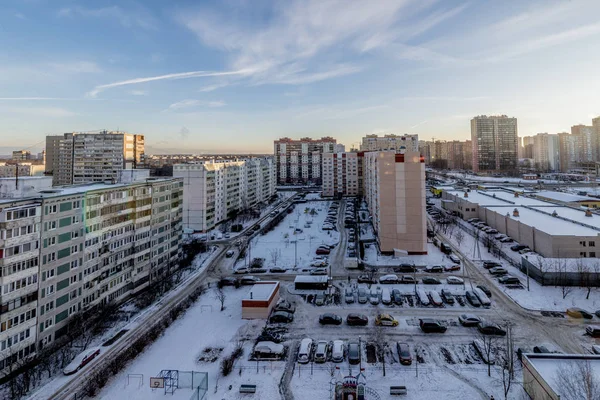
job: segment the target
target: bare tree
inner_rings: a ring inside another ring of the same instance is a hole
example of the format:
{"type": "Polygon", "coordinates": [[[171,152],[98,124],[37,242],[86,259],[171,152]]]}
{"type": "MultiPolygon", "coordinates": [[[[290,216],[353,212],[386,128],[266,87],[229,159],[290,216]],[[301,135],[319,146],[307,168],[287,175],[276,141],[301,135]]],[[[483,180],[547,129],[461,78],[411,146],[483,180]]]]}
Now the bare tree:
{"type": "Polygon", "coordinates": [[[500,377],[500,382],[503,388],[504,399],[508,400],[508,395],[514,382],[515,377],[514,370],[514,341],[512,337],[512,331],[509,325],[507,332],[505,347],[497,349],[496,358],[496,364],[500,377]]]}
{"type": "Polygon", "coordinates": [[[492,377],[491,376],[491,365],[494,364],[494,353],[497,348],[498,341],[498,337],[491,335],[486,335],[479,333],[476,335],[477,339],[475,340],[479,342],[479,352],[480,352],[484,362],[488,365],[488,376],[492,377]]]}
{"type": "Polygon", "coordinates": [[[269,252],[271,262],[273,266],[277,266],[277,264],[281,257],[281,250],[279,249],[271,249],[269,252]]]}
{"type": "Polygon", "coordinates": [[[383,326],[375,326],[372,332],[371,339],[374,344],[375,342],[376,350],[376,354],[378,361],[382,363],[382,369],[384,378],[386,375],[386,371],[385,352],[387,344],[384,337],[383,326]]]}
{"type": "Polygon", "coordinates": [[[459,230],[455,235],[454,238],[457,243],[458,247],[460,247],[465,237],[463,232],[461,231],[463,230],[459,230]]]}
{"type": "Polygon", "coordinates": [[[555,259],[553,263],[554,264],[554,268],[556,275],[555,282],[555,286],[559,286],[561,289],[562,298],[564,299],[574,290],[573,286],[569,285],[567,280],[568,274],[568,270],[567,261],[564,259],[555,259]]]}
{"type": "Polygon", "coordinates": [[[225,308],[224,304],[226,299],[226,295],[222,287],[221,288],[217,287],[216,287],[214,292],[214,298],[220,302],[220,311],[223,311],[225,308]]]}
{"type": "Polygon", "coordinates": [[[561,363],[556,374],[556,381],[561,400],[592,400],[600,398],[600,381],[594,371],[589,361],[580,360],[568,363],[561,363]]]}

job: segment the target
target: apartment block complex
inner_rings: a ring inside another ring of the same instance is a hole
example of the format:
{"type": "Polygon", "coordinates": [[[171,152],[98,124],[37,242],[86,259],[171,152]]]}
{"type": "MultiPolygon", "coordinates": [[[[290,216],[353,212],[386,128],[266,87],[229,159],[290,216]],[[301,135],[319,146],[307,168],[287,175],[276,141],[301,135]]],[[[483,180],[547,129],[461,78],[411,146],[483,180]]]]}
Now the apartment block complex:
{"type": "Polygon", "coordinates": [[[362,138],[362,142],[360,146],[360,151],[382,151],[393,150],[399,153],[403,153],[407,151],[411,151],[415,152],[419,151],[419,144],[418,135],[414,134],[394,135],[396,134],[387,134],[383,136],[379,136],[375,134],[371,134],[362,138]]]}
{"type": "Polygon", "coordinates": [[[46,136],[46,174],[53,176],[53,184],[57,186],[106,181],[118,181],[122,169],[134,168],[143,164],[144,156],[144,136],[119,132],[103,131],[99,133],[66,133],[62,135],[46,136]]]}
{"type": "Polygon", "coordinates": [[[350,196],[363,195],[363,162],[364,152],[351,152],[329,153],[323,154],[323,180],[322,184],[323,189],[322,194],[329,197],[350,196]]]}
{"type": "Polygon", "coordinates": [[[515,171],[517,167],[518,155],[518,142],[517,119],[503,116],[480,116],[474,117],[471,121],[472,161],[473,172],[500,172],[515,171]]]}
{"type": "Polygon", "coordinates": [[[541,133],[533,136],[533,157],[535,169],[543,172],[556,171],[560,171],[560,150],[559,135],[555,134],[541,133]]]}
{"type": "Polygon", "coordinates": [[[14,164],[4,163],[0,163],[0,178],[17,177],[35,176],[39,176],[43,175],[44,171],[44,165],[36,164],[29,162],[21,162],[14,164]]]}
{"type": "Polygon", "coordinates": [[[456,141],[427,141],[419,145],[419,150],[425,159],[425,162],[435,168],[444,169],[453,169],[470,170],[472,159],[472,145],[470,140],[462,141],[454,140],[456,141]]]}
{"type": "Polygon", "coordinates": [[[12,159],[15,160],[21,161],[22,160],[28,160],[32,159],[31,152],[26,150],[19,150],[17,151],[13,151],[12,154],[12,159]]]}
{"type": "Polygon", "coordinates": [[[241,160],[221,161],[210,160],[189,164],[174,164],[173,169],[173,175],[183,180],[184,191],[183,200],[183,223],[184,227],[191,230],[204,232],[210,229],[239,212],[254,207],[260,203],[266,203],[276,194],[276,177],[275,164],[272,157],[264,157],[241,160]]]}
{"type": "Polygon", "coordinates": [[[119,302],[165,276],[177,266],[180,255],[183,183],[180,178],[150,180],[125,184],[94,184],[42,190],[33,198],[0,201],[0,257],[2,297],[0,344],[0,370],[65,335],[70,317],[74,314],[113,302],[119,302]]]}
{"type": "Polygon", "coordinates": [[[294,140],[289,138],[284,138],[274,141],[274,152],[276,168],[277,183],[283,185],[287,184],[300,185],[321,185],[322,181],[322,172],[321,170],[323,153],[333,153],[336,143],[336,139],[329,137],[324,137],[320,139],[302,138],[298,140],[294,140]]]}
{"type": "Polygon", "coordinates": [[[379,246],[382,253],[393,253],[398,252],[410,254],[427,254],[425,207],[425,162],[418,152],[407,152],[403,154],[399,154],[394,151],[383,151],[381,152],[364,152],[364,194],[372,219],[373,226],[376,233],[379,246]]]}

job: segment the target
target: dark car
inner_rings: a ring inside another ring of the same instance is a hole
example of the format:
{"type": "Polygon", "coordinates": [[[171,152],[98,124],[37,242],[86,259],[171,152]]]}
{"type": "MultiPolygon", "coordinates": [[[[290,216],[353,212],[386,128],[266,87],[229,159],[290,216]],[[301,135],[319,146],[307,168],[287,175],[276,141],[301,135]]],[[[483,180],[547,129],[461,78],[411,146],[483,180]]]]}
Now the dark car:
{"type": "Polygon", "coordinates": [[[593,315],[589,312],[583,309],[576,307],[571,307],[573,308],[568,308],[566,311],[567,315],[568,315],[574,318],[579,318],[592,319],[593,315]]]}
{"type": "Polygon", "coordinates": [[[316,252],[317,255],[328,255],[330,254],[330,250],[329,248],[321,247],[317,249],[316,252]]]}
{"type": "Polygon", "coordinates": [[[454,295],[449,291],[445,289],[442,289],[441,294],[442,300],[448,304],[454,304],[455,302],[454,295]]]}
{"type": "Polygon", "coordinates": [[[368,283],[372,284],[377,283],[377,279],[373,276],[371,276],[367,274],[362,274],[364,275],[359,275],[357,279],[358,283],[368,283]]]}
{"type": "Polygon", "coordinates": [[[528,247],[524,245],[520,245],[518,244],[510,247],[511,250],[515,252],[521,251],[522,250],[528,247]]]}
{"type": "Polygon", "coordinates": [[[441,284],[441,281],[435,278],[429,277],[424,277],[426,278],[422,278],[422,283],[425,284],[433,284],[438,285],[436,284],[441,284]]]}
{"type": "Polygon", "coordinates": [[[508,275],[498,279],[499,283],[504,284],[519,284],[521,283],[519,279],[517,277],[509,275],[508,275]]]}
{"type": "Polygon", "coordinates": [[[403,276],[402,276],[398,282],[398,283],[403,284],[413,284],[418,283],[418,279],[416,279],[412,276],[409,276],[405,275],[403,276]]]}
{"type": "Polygon", "coordinates": [[[492,294],[490,290],[486,286],[482,285],[477,285],[477,287],[485,293],[487,297],[491,298],[492,296],[492,294]]]}
{"type": "Polygon", "coordinates": [[[443,325],[442,325],[440,321],[434,319],[426,318],[424,319],[420,319],[420,323],[419,324],[422,331],[426,333],[442,333],[446,332],[447,328],[443,325]]]}
{"type": "Polygon", "coordinates": [[[503,266],[499,263],[494,261],[485,261],[483,262],[483,266],[485,269],[489,269],[497,267],[501,267],[503,266]]]}
{"type": "Polygon", "coordinates": [[[411,365],[412,363],[412,357],[410,351],[409,345],[406,343],[397,342],[397,349],[400,363],[404,365],[411,365]]]}
{"type": "Polygon", "coordinates": [[[279,300],[274,309],[276,311],[283,311],[291,313],[295,313],[295,305],[283,299],[282,299],[280,300],[279,300]]]}
{"type": "Polygon", "coordinates": [[[466,297],[469,303],[474,307],[480,307],[481,305],[481,303],[479,299],[473,291],[466,291],[466,297]]]}
{"type": "Polygon", "coordinates": [[[359,364],[360,360],[360,347],[358,342],[350,342],[348,345],[348,358],[349,364],[356,365],[354,364],[359,364]]]}
{"type": "Polygon", "coordinates": [[[542,345],[538,346],[534,346],[533,351],[534,353],[538,354],[551,353],[551,351],[545,346],[542,345]]]}
{"type": "Polygon", "coordinates": [[[286,268],[280,267],[273,267],[268,270],[272,273],[284,273],[288,270],[286,268]]]}
{"type": "Polygon", "coordinates": [[[394,304],[398,305],[402,305],[403,303],[403,299],[400,290],[396,289],[393,289],[391,293],[392,300],[394,304]]]}
{"type": "Polygon", "coordinates": [[[347,315],[346,321],[347,325],[352,326],[364,326],[368,325],[368,317],[365,315],[352,313],[347,315]]]}
{"type": "Polygon", "coordinates": [[[229,286],[238,286],[240,285],[239,281],[235,278],[229,277],[224,277],[220,279],[218,283],[218,287],[229,286]]]}
{"type": "Polygon", "coordinates": [[[506,331],[501,328],[496,324],[483,321],[485,322],[481,322],[477,325],[477,329],[478,329],[480,333],[487,335],[495,335],[504,336],[506,335],[506,331]]]}
{"type": "Polygon", "coordinates": [[[285,323],[292,322],[293,320],[293,314],[289,312],[283,311],[276,311],[270,316],[269,321],[271,323],[285,323]]]}
{"type": "Polygon", "coordinates": [[[342,318],[336,314],[328,313],[327,314],[323,314],[319,316],[319,323],[322,325],[338,325],[342,324],[342,318]]]}
{"type": "Polygon", "coordinates": [[[397,267],[394,267],[393,270],[394,272],[401,273],[411,273],[416,271],[416,267],[414,265],[410,264],[401,264],[397,267]]]}
{"type": "Polygon", "coordinates": [[[440,273],[444,272],[444,270],[443,266],[439,265],[436,265],[432,266],[427,266],[424,270],[425,272],[432,273],[440,273]]]}

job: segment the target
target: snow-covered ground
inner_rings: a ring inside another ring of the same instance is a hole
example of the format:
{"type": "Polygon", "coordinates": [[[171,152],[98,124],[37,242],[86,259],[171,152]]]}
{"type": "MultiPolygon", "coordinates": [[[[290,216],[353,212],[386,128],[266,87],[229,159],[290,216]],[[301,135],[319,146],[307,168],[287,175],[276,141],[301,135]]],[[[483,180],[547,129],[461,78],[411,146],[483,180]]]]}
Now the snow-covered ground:
{"type": "Polygon", "coordinates": [[[372,245],[365,249],[364,261],[370,265],[385,266],[396,266],[403,263],[413,264],[417,266],[440,265],[449,265],[453,264],[439,248],[428,242],[427,249],[428,253],[425,255],[412,255],[393,257],[395,256],[382,255],[378,254],[377,247],[376,245],[372,245]]]}
{"type": "MultiPolygon", "coordinates": [[[[291,269],[296,265],[299,269],[308,267],[315,256],[315,252],[318,246],[324,244],[335,244],[339,242],[340,234],[336,231],[325,231],[321,230],[331,202],[327,201],[310,201],[306,203],[296,204],[293,212],[289,214],[271,231],[264,235],[259,235],[253,238],[248,253],[251,259],[259,257],[265,259],[265,267],[271,267],[276,266],[291,269]],[[302,232],[294,232],[299,228],[302,232]],[[315,213],[313,216],[312,209],[315,213]]],[[[249,261],[247,255],[246,260],[239,260],[234,267],[238,268],[249,261]]]]}

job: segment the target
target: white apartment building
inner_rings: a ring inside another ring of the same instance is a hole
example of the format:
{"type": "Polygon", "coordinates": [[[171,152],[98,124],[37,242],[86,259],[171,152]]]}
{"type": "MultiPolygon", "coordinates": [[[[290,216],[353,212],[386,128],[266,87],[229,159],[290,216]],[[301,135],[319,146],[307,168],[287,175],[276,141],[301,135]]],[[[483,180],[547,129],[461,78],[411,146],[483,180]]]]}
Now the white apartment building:
{"type": "Polygon", "coordinates": [[[425,213],[425,165],[424,158],[417,152],[407,152],[403,154],[399,154],[394,151],[364,152],[364,196],[371,214],[373,225],[381,252],[391,254],[399,251],[403,254],[427,254],[426,222],[425,213]]]}
{"type": "Polygon", "coordinates": [[[533,137],[534,144],[533,147],[533,157],[536,169],[546,172],[551,171],[559,171],[560,167],[559,134],[554,134],[540,133],[533,137]]]}
{"type": "Polygon", "coordinates": [[[65,333],[71,316],[110,303],[118,303],[166,276],[175,268],[180,257],[182,195],[183,187],[181,179],[169,178],[122,184],[108,184],[100,183],[43,190],[34,197],[18,200],[0,200],[0,257],[2,297],[0,344],[0,371],[16,360],[15,355],[24,357],[62,337],[65,333]]]}
{"type": "Polygon", "coordinates": [[[44,175],[45,166],[42,164],[33,164],[30,162],[20,162],[17,164],[0,163],[0,178],[15,177],[40,176],[44,175]]]}
{"type": "Polygon", "coordinates": [[[294,140],[289,138],[280,138],[274,142],[274,152],[278,184],[308,185],[312,184],[319,185],[322,183],[322,177],[321,170],[323,154],[333,152],[336,144],[336,139],[329,137],[324,137],[320,139],[302,138],[298,140],[294,140]]]}
{"type": "Polygon", "coordinates": [[[342,152],[340,153],[327,153],[323,154],[323,169],[322,194],[327,197],[352,196],[363,195],[363,162],[364,152],[342,152]]]}
{"type": "Polygon", "coordinates": [[[99,133],[67,133],[55,136],[46,136],[46,174],[53,176],[53,182],[55,186],[96,182],[113,181],[118,182],[122,170],[126,169],[135,168],[143,164],[144,156],[144,136],[119,132],[103,131],[99,133]]]}
{"type": "Polygon", "coordinates": [[[393,150],[399,153],[403,153],[407,151],[418,152],[419,150],[419,144],[418,135],[414,134],[394,135],[396,134],[387,134],[383,136],[379,136],[375,134],[371,134],[362,138],[362,142],[360,148],[361,151],[382,151],[393,150]]]}
{"type": "Polygon", "coordinates": [[[183,179],[184,192],[183,197],[183,228],[204,232],[211,229],[219,223],[231,217],[239,212],[253,207],[261,203],[266,203],[276,193],[276,185],[275,166],[272,157],[264,157],[241,160],[223,161],[210,160],[189,164],[174,164],[173,169],[173,176],[183,179]]]}

